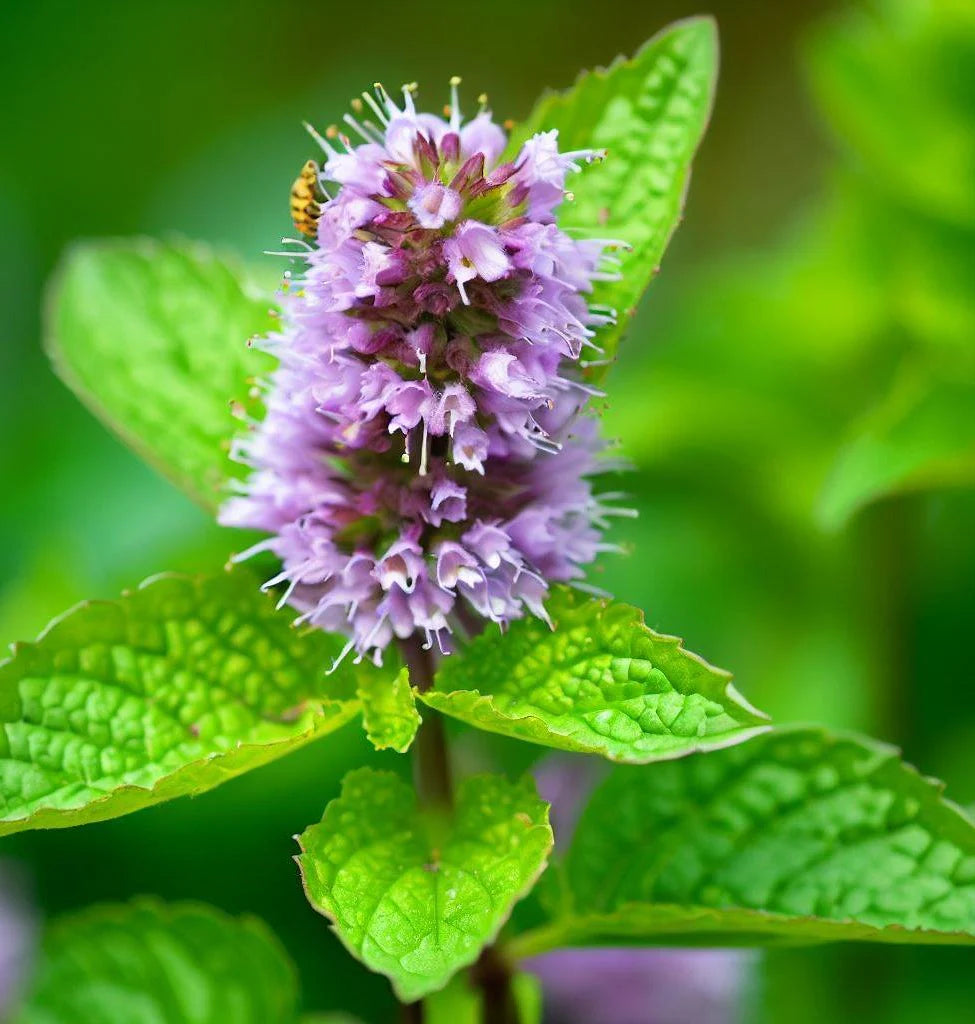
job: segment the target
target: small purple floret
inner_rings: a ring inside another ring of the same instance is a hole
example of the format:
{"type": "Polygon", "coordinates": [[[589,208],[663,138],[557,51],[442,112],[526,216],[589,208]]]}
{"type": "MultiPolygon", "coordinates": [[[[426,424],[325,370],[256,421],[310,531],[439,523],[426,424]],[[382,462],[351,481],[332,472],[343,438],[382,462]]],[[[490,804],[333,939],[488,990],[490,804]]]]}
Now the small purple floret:
{"type": "Polygon", "coordinates": [[[365,139],[358,147],[342,137],[339,149],[316,135],[327,154],[321,180],[341,186],[322,206],[316,245],[305,254],[307,272],[282,293],[283,329],[262,342],[280,361],[265,390],[266,417],[235,443],[234,456],[252,469],[249,478],[221,510],[221,522],[271,534],[239,559],[267,549],[284,564],[265,587],[283,586],[281,601],[301,611],[299,620],[349,636],[348,649],[378,660],[390,641],[420,633],[446,652],[453,629],[482,617],[503,625],[527,612],[545,617],[543,602],[552,582],[579,580],[600,549],[605,517],[614,510],[593,493],[590,477],[612,467],[590,416],[582,415],[593,390],[584,381],[579,359],[587,348],[598,354],[594,331],[615,315],[586,302],[594,281],[611,275],[602,241],[572,239],[554,224],[567,174],[599,153],[559,153],[555,131],[536,135],[511,162],[499,163],[507,138],[485,109],[463,125],[455,97],[448,120],[415,111],[411,88],[405,88],[402,109],[380,89],[365,99],[380,124],[345,118],[365,139]]]}

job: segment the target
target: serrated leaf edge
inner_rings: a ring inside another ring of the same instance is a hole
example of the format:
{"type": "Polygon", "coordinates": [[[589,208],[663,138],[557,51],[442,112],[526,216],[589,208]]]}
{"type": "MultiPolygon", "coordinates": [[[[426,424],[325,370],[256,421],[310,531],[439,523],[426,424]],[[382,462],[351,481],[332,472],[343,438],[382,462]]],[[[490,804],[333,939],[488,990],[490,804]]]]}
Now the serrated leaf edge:
{"type": "MultiPolygon", "coordinates": [[[[614,763],[645,764],[678,759],[692,753],[724,749],[766,732],[772,727],[769,716],[750,703],[733,684],[733,675],[686,648],[684,638],[659,633],[647,625],[644,610],[624,602],[616,602],[606,598],[591,599],[591,604],[596,606],[596,615],[602,616],[613,607],[625,609],[633,615],[634,625],[649,635],[653,643],[672,647],[676,653],[691,660],[710,674],[726,682],[720,694],[728,703],[753,719],[754,724],[743,723],[740,731],[726,733],[679,750],[637,758],[625,758],[610,755],[598,746],[588,746],[556,732],[539,716],[533,713],[515,714],[500,711],[491,693],[484,694],[477,688],[442,690],[436,688],[416,694],[426,705],[444,714],[466,721],[466,717],[452,714],[446,705],[453,699],[464,697],[471,698],[471,714],[478,706],[486,706],[492,714],[505,721],[537,723],[550,737],[566,740],[564,744],[551,744],[557,749],[598,755],[614,763]]],[[[579,596],[564,586],[552,594],[577,601],[579,596]]],[[[587,612],[588,605],[575,604],[565,611],[569,616],[587,612]]],[[[502,735],[507,735],[501,728],[493,729],[479,723],[479,728],[502,735]]],[[[554,633],[558,631],[560,621],[557,614],[552,621],[554,633]]],[[[464,650],[450,656],[464,658],[464,650]]],[[[731,715],[726,705],[725,713],[731,715]]]]}
{"type": "MultiPolygon", "coordinates": [[[[282,746],[295,750],[321,735],[337,730],[353,719],[360,712],[360,702],[323,698],[308,701],[303,712],[312,718],[308,728],[289,737],[267,743],[239,743],[231,750],[214,752],[185,764],[159,779],[150,787],[128,784],[117,787],[80,807],[67,809],[48,804],[38,806],[27,815],[0,819],[0,837],[24,831],[73,827],[83,823],[73,820],[81,813],[85,814],[84,825],[111,819],[100,816],[98,812],[105,804],[122,796],[137,795],[148,797],[149,802],[128,813],[184,796],[196,796],[236,777],[238,773],[230,773],[220,782],[192,788],[181,794],[154,800],[157,791],[191,770],[244,752],[257,751],[272,751],[282,746]],[[327,721],[330,728],[322,732],[318,726],[327,721]]],[[[122,591],[120,599],[84,599],[56,616],[44,627],[33,641],[15,641],[9,645],[11,654],[0,661],[0,672],[26,650],[37,647],[77,612],[99,607],[118,607],[123,599],[134,593],[149,589],[159,582],[177,581],[186,583],[198,591],[212,577],[202,574],[193,575],[171,572],[164,572],[152,575],[135,586],[122,591]]],[[[276,759],[278,755],[271,755],[266,763],[276,759]]]]}
{"type": "MultiPolygon", "coordinates": [[[[472,716],[478,707],[486,707],[500,720],[515,723],[535,723],[553,742],[547,744],[525,737],[514,737],[569,752],[598,756],[617,764],[643,765],[679,759],[689,755],[722,749],[736,745],[772,729],[772,724],[756,725],[717,736],[710,741],[705,737],[699,742],[677,750],[643,756],[622,756],[611,753],[596,745],[590,745],[554,730],[551,725],[534,713],[518,714],[499,710],[492,694],[483,694],[478,690],[433,691],[418,694],[421,700],[434,710],[472,725],[468,717],[453,713],[446,705],[453,697],[473,697],[470,707],[472,716]]],[[[474,727],[499,735],[510,736],[499,723],[496,729],[479,721],[474,727]]]]}
{"type": "MultiPolygon", "coordinates": [[[[454,972],[441,983],[425,989],[419,998],[441,991],[458,972],[468,967],[477,960],[484,948],[494,944],[510,918],[515,906],[533,890],[539,879],[548,867],[554,846],[554,837],[550,820],[551,805],[539,796],[534,781],[530,775],[525,775],[513,784],[522,788],[542,804],[543,809],[541,822],[532,829],[547,828],[549,837],[547,850],[534,874],[527,880],[525,886],[512,896],[509,909],[500,919],[497,926],[484,940],[481,946],[468,958],[458,959],[454,972]]],[[[329,922],[329,928],[336,936],[347,951],[370,972],[387,978],[399,1000],[404,1001],[404,996],[396,980],[365,963],[361,958],[361,953],[343,934],[329,908],[319,904],[312,898],[301,857],[307,854],[302,840],[306,832],[322,823],[320,821],[311,825],[302,833],[293,837],[299,847],[299,853],[292,857],[297,866],[304,894],[309,905],[329,922]]],[[[347,779],[354,775],[387,776],[403,783],[402,778],[393,772],[363,767],[349,772],[342,781],[342,789],[337,799],[341,799],[347,779]]],[[[461,787],[480,776],[471,776],[463,780],[461,787]]],[[[417,805],[416,812],[421,813],[417,805]]]]}
{"type": "MultiPolygon", "coordinates": [[[[599,923],[612,924],[634,908],[644,913],[653,908],[720,920],[721,914],[730,912],[754,917],[758,922],[795,923],[812,922],[829,930],[843,931],[852,928],[864,933],[859,935],[837,935],[835,941],[873,941],[927,944],[975,944],[975,932],[944,932],[893,924],[879,927],[849,918],[824,918],[807,915],[789,915],[740,906],[708,907],[698,904],[686,906],[666,903],[643,903],[630,901],[611,914],[567,914],[515,936],[505,944],[505,952],[515,960],[575,944],[572,935],[577,935],[579,945],[591,944],[591,925],[599,923]]],[[[828,742],[853,742],[874,753],[878,766],[894,760],[910,775],[926,784],[945,809],[975,828],[975,817],[959,804],[944,795],[946,782],[925,774],[903,758],[901,749],[894,745],[848,730],[832,730],[819,724],[791,723],[787,725],[770,727],[776,734],[813,733],[828,742]]],[[[768,945],[782,944],[811,945],[832,941],[827,937],[780,936],[770,931],[768,945]]],[[[695,933],[672,929],[676,945],[686,946],[695,933]]],[[[571,890],[564,893],[572,903],[571,890]]],[[[651,936],[656,945],[659,936],[651,936]]]]}

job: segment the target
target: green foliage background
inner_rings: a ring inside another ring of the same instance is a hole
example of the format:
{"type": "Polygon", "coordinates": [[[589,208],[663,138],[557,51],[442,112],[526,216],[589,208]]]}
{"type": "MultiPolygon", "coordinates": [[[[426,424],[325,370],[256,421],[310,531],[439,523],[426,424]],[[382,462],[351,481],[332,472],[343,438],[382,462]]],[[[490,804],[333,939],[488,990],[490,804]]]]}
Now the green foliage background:
{"type": "MultiPolygon", "coordinates": [[[[696,165],[687,215],[608,380],[607,425],[637,466],[627,483],[642,516],[617,532],[633,556],[606,560],[596,582],[647,612],[647,623],[733,671],[747,695],[777,721],[811,720],[858,729],[903,746],[909,760],[949,781],[956,801],[975,803],[975,692],[967,647],[975,606],[975,385],[975,17],[965,0],[743,4],[711,2],[720,25],[723,67],[714,121],[696,165]]],[[[0,267],[5,303],[0,372],[0,639],[31,639],[50,617],[84,596],[108,596],[154,571],[217,568],[237,542],[109,436],[51,375],[39,347],[41,288],[62,249],[78,236],[172,232],[226,244],[272,280],[278,265],[257,255],[287,230],[286,189],[309,149],[299,121],[337,121],[350,96],[373,81],[420,80],[424,99],[437,105],[450,74],[461,73],[472,96],[486,87],[499,116],[522,118],[543,86],[568,84],[579,70],[629,52],[666,22],[700,10],[686,2],[498,2],[484,19],[477,5],[370,5],[366,30],[361,7],[305,2],[126,4],[10,1],[0,14],[0,92],[5,98],[4,146],[0,162],[0,267]]],[[[365,762],[394,772],[406,769],[395,753],[375,754],[355,726],[211,793],[82,830],[27,834],[4,840],[0,853],[26,862],[45,914],[143,892],[256,913],[269,922],[298,962],[308,1008],[341,1007],[377,1020],[392,1007],[389,990],[349,960],[308,907],[295,880],[292,836],[317,819],[348,766],[365,762]]],[[[750,1018],[759,1021],[949,1022],[965,1018],[974,955],[970,950],[846,947],[767,953],[750,1018]]],[[[535,749],[499,738],[476,754],[518,767],[535,749]]]]}

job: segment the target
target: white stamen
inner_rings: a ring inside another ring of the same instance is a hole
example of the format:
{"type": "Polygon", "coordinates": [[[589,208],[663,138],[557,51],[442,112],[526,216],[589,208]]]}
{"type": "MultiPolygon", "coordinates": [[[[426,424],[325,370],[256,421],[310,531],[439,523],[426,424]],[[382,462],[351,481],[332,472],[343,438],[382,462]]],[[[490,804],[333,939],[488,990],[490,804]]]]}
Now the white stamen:
{"type": "Polygon", "coordinates": [[[309,133],[319,146],[330,158],[336,156],[337,152],[325,138],[317,132],[317,130],[307,121],[302,122],[304,129],[309,133]]]}
{"type": "Polygon", "coordinates": [[[374,90],[379,100],[384,106],[388,116],[391,117],[399,115],[400,111],[389,95],[386,91],[382,84],[378,82],[374,84],[374,90]]]}
{"type": "Polygon", "coordinates": [[[402,89],[405,111],[409,114],[415,113],[415,109],[413,97],[419,87],[417,82],[403,84],[402,89]]]}
{"type": "Polygon", "coordinates": [[[365,124],[359,122],[347,112],[343,117],[344,122],[360,135],[364,141],[374,143],[383,144],[384,140],[382,135],[373,128],[371,132],[368,127],[368,122],[365,124]]]}
{"type": "Polygon", "coordinates": [[[246,560],[257,554],[270,550],[274,542],[274,538],[266,538],[249,547],[243,551],[232,555],[230,559],[231,563],[237,564],[246,560]]]}
{"type": "MultiPolygon", "coordinates": [[[[363,92],[362,97],[365,102],[375,114],[383,126],[389,124],[389,118],[387,112],[382,109],[371,94],[367,92],[363,92]]],[[[377,91],[379,87],[377,84],[377,91]]]]}
{"type": "Polygon", "coordinates": [[[607,155],[607,151],[604,147],[603,149],[584,149],[562,153],[558,155],[564,159],[574,161],[578,159],[584,160],[587,163],[604,160],[607,155]]]}
{"type": "Polygon", "coordinates": [[[378,620],[374,626],[363,640],[361,646],[363,650],[368,649],[374,636],[377,634],[386,621],[387,617],[383,616],[378,620]]]}
{"type": "Polygon", "coordinates": [[[330,668],[327,670],[326,675],[330,675],[335,672],[340,665],[355,646],[356,642],[354,638],[349,640],[345,646],[333,662],[330,668]]]}
{"type": "Polygon", "coordinates": [[[450,78],[451,98],[451,105],[450,124],[453,131],[455,132],[459,131],[461,124],[461,114],[459,102],[458,87],[461,83],[461,79],[458,75],[450,78]]]}
{"type": "Polygon", "coordinates": [[[428,438],[428,423],[424,417],[421,444],[421,451],[419,469],[419,474],[421,477],[427,474],[428,438]]]}
{"type": "Polygon", "coordinates": [[[608,591],[583,581],[569,581],[568,585],[574,589],[600,598],[608,599],[613,596],[608,591]]]}
{"type": "Polygon", "coordinates": [[[291,580],[288,586],[283,593],[276,605],[276,610],[281,610],[288,602],[300,580],[300,575],[296,574],[291,580]]]}

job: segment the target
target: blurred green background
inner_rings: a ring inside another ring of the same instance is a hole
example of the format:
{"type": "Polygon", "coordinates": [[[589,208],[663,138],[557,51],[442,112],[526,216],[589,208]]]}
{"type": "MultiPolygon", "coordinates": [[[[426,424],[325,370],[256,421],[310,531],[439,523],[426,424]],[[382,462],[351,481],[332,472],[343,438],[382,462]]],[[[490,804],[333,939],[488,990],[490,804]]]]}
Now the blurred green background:
{"type": "MultiPolygon", "coordinates": [[[[814,720],[862,730],[899,744],[922,770],[950,780],[949,796],[975,803],[975,682],[966,645],[975,624],[975,117],[975,6],[968,0],[887,0],[859,3],[710,2],[722,35],[723,65],[714,120],[698,160],[685,219],[611,377],[606,430],[620,437],[637,470],[626,481],[642,517],[619,532],[633,553],[600,566],[596,582],[647,610],[648,622],[737,674],[741,690],[778,720],[814,720]]],[[[150,4],[5,0],[0,18],[0,84],[4,110],[0,186],[0,259],[5,307],[0,373],[0,531],[0,638],[31,639],[50,617],[84,596],[110,597],[154,571],[219,567],[236,543],[107,434],[53,377],[40,350],[42,287],[65,245],[79,236],[176,233],[221,243],[256,261],[287,229],[287,188],[310,148],[299,122],[338,120],[351,96],[374,81],[420,80],[421,98],[438,108],[450,74],[461,73],[471,96],[485,88],[499,117],[522,117],[542,87],[568,85],[579,70],[632,50],[667,21],[702,10],[685,0],[540,0],[536,3],[343,5],[294,0],[150,4]]],[[[370,754],[355,727],[205,796],[85,829],[8,838],[0,854],[26,864],[42,913],[140,893],[199,898],[267,918],[300,963],[307,1008],[343,1007],[378,1022],[393,1013],[388,989],[342,955],[297,885],[292,835],[317,818],[347,765],[369,759],[395,767],[397,758],[370,754]]],[[[959,950],[837,947],[766,955],[748,1021],[954,1022],[971,1019],[975,954],[959,950]]],[[[487,753],[514,766],[532,752],[498,741],[487,753]]]]}

